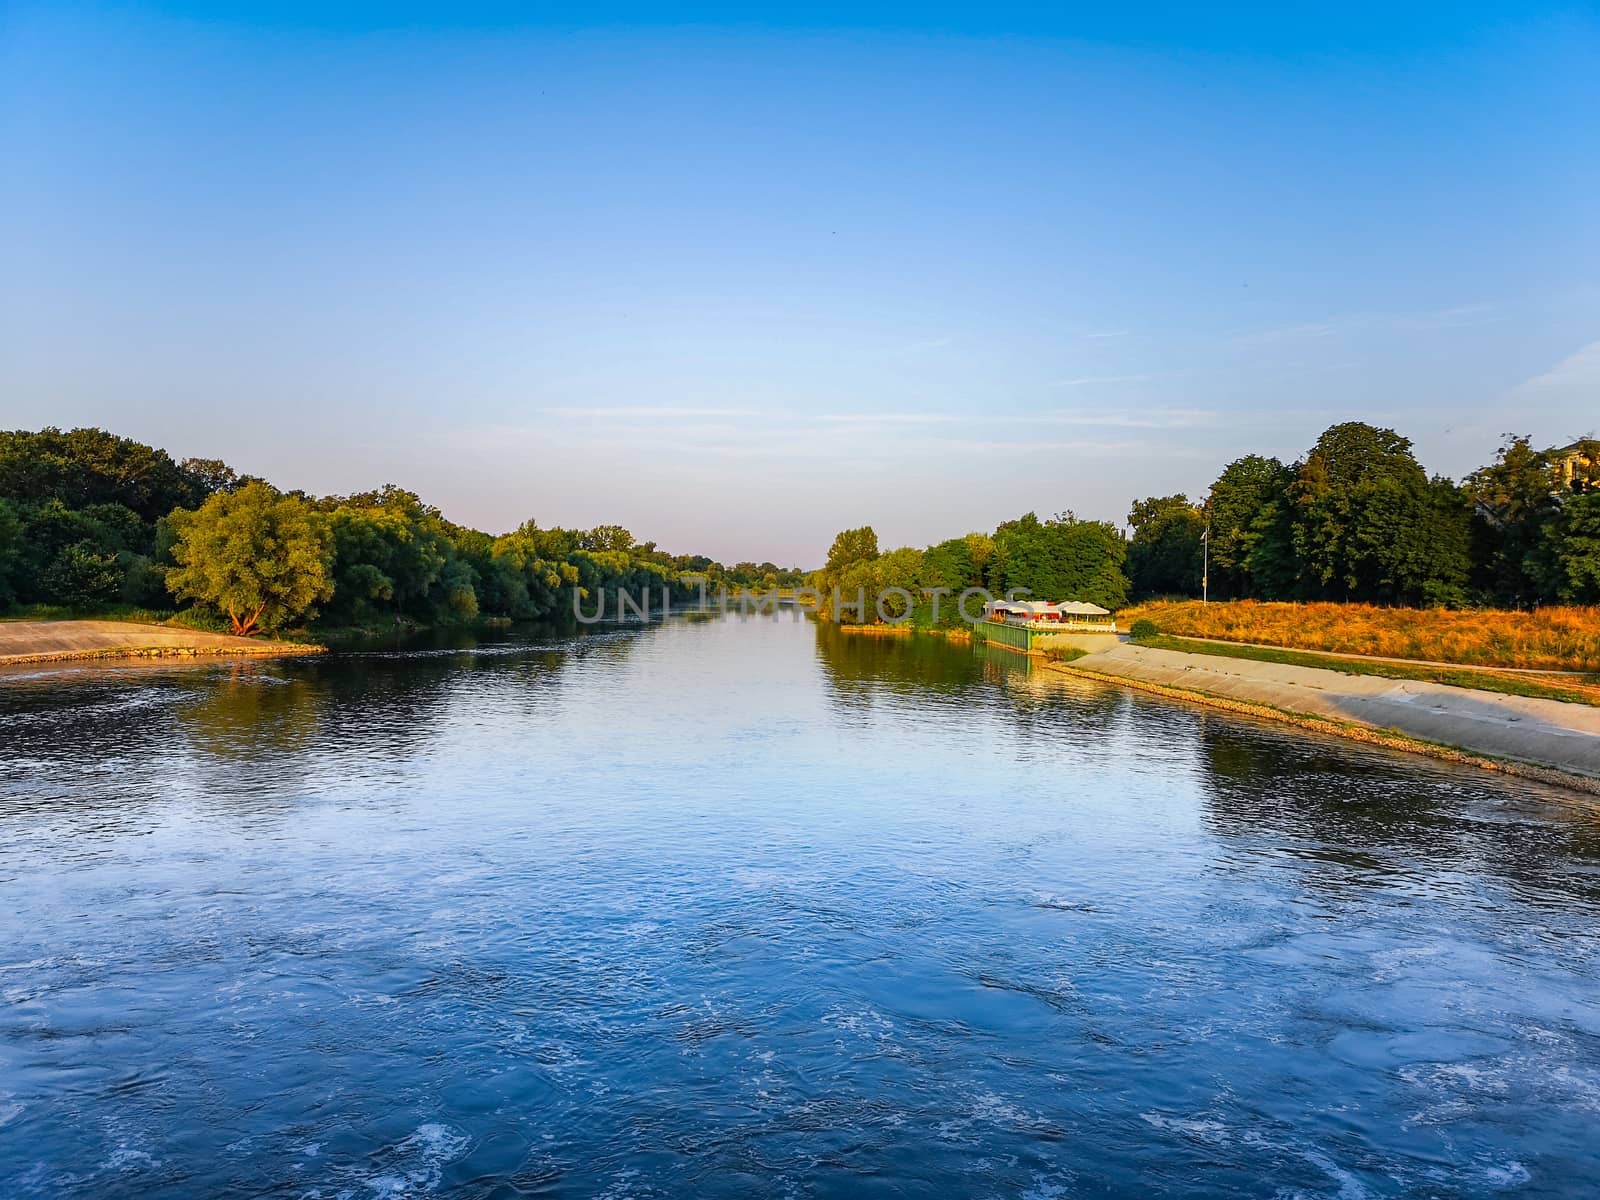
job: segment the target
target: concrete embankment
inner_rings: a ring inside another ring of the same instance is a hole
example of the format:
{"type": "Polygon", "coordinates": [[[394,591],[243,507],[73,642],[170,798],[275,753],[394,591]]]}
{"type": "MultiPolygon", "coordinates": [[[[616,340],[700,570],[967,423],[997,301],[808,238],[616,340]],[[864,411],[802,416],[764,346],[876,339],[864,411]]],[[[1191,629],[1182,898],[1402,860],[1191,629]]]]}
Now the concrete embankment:
{"type": "Polygon", "coordinates": [[[1582,777],[1600,787],[1600,708],[1545,699],[1507,695],[1427,682],[1352,675],[1337,671],[1120,644],[1076,659],[1068,668],[1104,678],[1259,707],[1277,714],[1300,714],[1341,725],[1399,733],[1418,742],[1582,777]]]}
{"type": "Polygon", "coordinates": [[[0,665],[137,657],[258,656],[322,653],[321,646],[231,636],[174,627],[127,622],[83,620],[36,621],[0,621],[0,665]]]}

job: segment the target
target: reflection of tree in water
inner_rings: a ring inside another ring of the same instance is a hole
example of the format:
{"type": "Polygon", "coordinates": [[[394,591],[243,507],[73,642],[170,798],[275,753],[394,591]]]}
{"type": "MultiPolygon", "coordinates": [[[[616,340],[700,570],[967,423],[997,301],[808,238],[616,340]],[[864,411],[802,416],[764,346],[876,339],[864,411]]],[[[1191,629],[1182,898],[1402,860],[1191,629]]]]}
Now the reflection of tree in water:
{"type": "Polygon", "coordinates": [[[966,694],[981,682],[981,670],[966,646],[930,636],[875,635],[845,632],[831,622],[815,621],[816,646],[824,677],[838,700],[848,708],[870,703],[872,697],[885,692],[901,696],[953,696],[966,694]]]}
{"type": "Polygon", "coordinates": [[[324,701],[325,684],[316,672],[293,671],[265,661],[240,661],[229,664],[225,670],[188,680],[190,697],[174,709],[175,728],[188,749],[200,756],[237,762],[302,753],[316,744],[324,701]]]}
{"type": "Polygon", "coordinates": [[[1600,821],[1564,804],[1561,795],[1536,785],[1400,753],[1374,750],[1206,713],[1196,724],[1206,771],[1201,773],[1206,821],[1218,836],[1242,848],[1304,861],[1306,881],[1341,892],[1402,885],[1453,873],[1497,875],[1529,893],[1550,889],[1569,902],[1574,893],[1600,900],[1600,886],[1593,869],[1600,861],[1600,821]]]}
{"type": "Polygon", "coordinates": [[[458,735],[463,723],[480,723],[486,715],[511,727],[543,718],[571,671],[594,661],[618,662],[637,645],[637,632],[595,629],[564,637],[558,628],[477,635],[453,632],[305,659],[112,666],[24,675],[0,689],[0,799],[14,792],[35,807],[133,816],[143,806],[192,789],[213,800],[285,803],[309,792],[339,790],[342,777],[358,788],[404,778],[409,761],[458,735]]]}
{"type": "Polygon", "coordinates": [[[920,713],[942,719],[971,720],[985,710],[1002,709],[1007,726],[1025,735],[1052,736],[1065,721],[1078,726],[1104,726],[1122,709],[1124,703],[1117,689],[1043,668],[1027,656],[982,645],[922,635],[899,636],[846,633],[828,622],[816,622],[816,647],[828,683],[841,706],[860,713],[871,709],[875,698],[886,694],[898,701],[912,700],[920,713]]]}
{"type": "Polygon", "coordinates": [[[308,663],[307,675],[314,677],[323,701],[319,706],[317,749],[391,766],[402,762],[453,736],[459,722],[487,717],[512,721],[533,715],[571,671],[594,659],[617,663],[634,652],[639,632],[602,627],[537,626],[504,631],[443,631],[420,636],[382,650],[346,652],[308,663]]]}

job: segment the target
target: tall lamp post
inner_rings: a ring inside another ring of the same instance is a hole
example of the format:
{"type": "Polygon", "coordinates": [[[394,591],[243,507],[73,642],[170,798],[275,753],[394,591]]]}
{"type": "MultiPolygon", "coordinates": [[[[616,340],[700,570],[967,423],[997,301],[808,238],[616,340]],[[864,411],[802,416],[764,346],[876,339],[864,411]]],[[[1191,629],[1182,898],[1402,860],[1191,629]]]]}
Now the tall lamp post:
{"type": "Polygon", "coordinates": [[[1209,522],[1202,536],[1203,556],[1202,589],[1203,594],[1202,599],[1203,604],[1208,604],[1209,545],[1210,527],[1209,522]]]}

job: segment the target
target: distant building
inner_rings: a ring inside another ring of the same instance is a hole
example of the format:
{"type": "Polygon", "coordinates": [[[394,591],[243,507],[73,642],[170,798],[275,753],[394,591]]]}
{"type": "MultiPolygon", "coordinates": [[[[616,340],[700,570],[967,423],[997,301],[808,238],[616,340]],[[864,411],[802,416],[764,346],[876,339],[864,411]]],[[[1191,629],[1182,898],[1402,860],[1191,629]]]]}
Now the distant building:
{"type": "Polygon", "coordinates": [[[1600,454],[1600,444],[1592,439],[1584,439],[1563,447],[1552,449],[1546,452],[1551,463],[1559,491],[1583,491],[1595,485],[1596,456],[1600,454]]]}

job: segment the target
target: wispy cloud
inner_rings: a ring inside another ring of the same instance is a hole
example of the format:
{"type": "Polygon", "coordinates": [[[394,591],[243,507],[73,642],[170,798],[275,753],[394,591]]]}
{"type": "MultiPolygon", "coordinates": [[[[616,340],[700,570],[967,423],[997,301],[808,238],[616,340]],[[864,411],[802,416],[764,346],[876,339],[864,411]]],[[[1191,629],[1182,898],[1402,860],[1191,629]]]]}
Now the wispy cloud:
{"type": "Polygon", "coordinates": [[[621,418],[652,418],[666,420],[686,418],[760,416],[760,410],[748,408],[631,405],[627,406],[551,406],[540,411],[552,414],[621,418]]]}
{"type": "Polygon", "coordinates": [[[1564,442],[1594,435],[1596,428],[1596,400],[1600,395],[1600,339],[1587,344],[1546,370],[1509,390],[1503,408],[1523,414],[1527,428],[1545,438],[1564,442]]]}
{"type": "Polygon", "coordinates": [[[892,353],[904,355],[910,355],[927,352],[944,348],[952,344],[953,339],[949,337],[938,337],[904,344],[893,348],[892,353]]]}
{"type": "Polygon", "coordinates": [[[1493,304],[1475,303],[1430,310],[1351,313],[1316,321],[1294,323],[1273,328],[1237,331],[1228,340],[1243,344],[1269,343],[1286,340],[1317,339],[1368,331],[1417,332],[1480,326],[1502,320],[1503,316],[1493,304]]]}
{"type": "Polygon", "coordinates": [[[1559,362],[1549,370],[1530,378],[1512,389],[1511,395],[1528,397],[1548,394],[1552,391],[1574,389],[1588,389],[1591,393],[1600,394],[1600,339],[1588,344],[1559,362]]]}
{"type": "Polygon", "coordinates": [[[1127,374],[1119,375],[1088,376],[1055,380],[1050,386],[1061,388],[1066,388],[1148,381],[1151,377],[1146,374],[1127,374]]]}
{"type": "Polygon", "coordinates": [[[1042,414],[1028,419],[1041,423],[1075,426],[1156,430],[1163,429],[1193,428],[1215,418],[1215,413],[1203,410],[1155,410],[1136,414],[1108,413],[1087,413],[1068,411],[1042,414]]]}
{"type": "Polygon", "coordinates": [[[886,412],[882,413],[833,413],[816,415],[813,419],[825,423],[846,424],[938,425],[970,419],[968,415],[960,414],[924,412],[886,412]]]}
{"type": "Polygon", "coordinates": [[[1119,338],[1131,335],[1132,331],[1127,329],[1112,330],[1091,332],[1084,335],[1086,340],[1099,340],[1119,338]]]}

